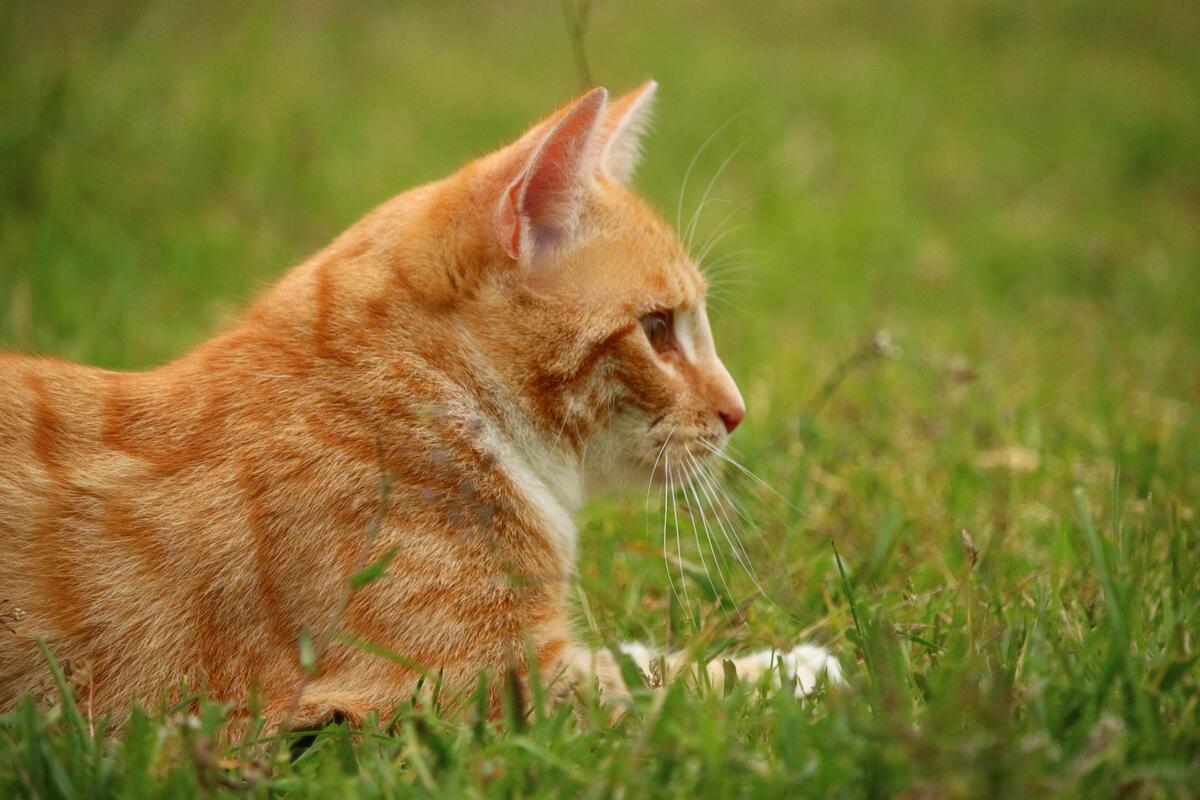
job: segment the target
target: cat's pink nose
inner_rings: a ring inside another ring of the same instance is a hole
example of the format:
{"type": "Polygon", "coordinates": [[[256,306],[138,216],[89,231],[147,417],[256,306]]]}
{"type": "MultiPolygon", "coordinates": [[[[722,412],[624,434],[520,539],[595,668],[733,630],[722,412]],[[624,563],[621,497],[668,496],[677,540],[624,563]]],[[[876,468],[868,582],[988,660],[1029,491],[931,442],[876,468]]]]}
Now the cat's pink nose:
{"type": "Polygon", "coordinates": [[[745,414],[745,407],[741,404],[719,411],[718,414],[728,434],[731,434],[744,418],[745,414]]]}

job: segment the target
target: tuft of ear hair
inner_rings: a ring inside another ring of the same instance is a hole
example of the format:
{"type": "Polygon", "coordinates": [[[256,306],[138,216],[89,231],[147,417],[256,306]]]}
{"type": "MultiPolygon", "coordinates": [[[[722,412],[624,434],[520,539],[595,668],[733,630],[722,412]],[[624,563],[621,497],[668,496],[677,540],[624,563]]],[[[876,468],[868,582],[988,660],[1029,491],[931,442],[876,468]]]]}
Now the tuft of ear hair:
{"type": "Polygon", "coordinates": [[[653,107],[657,89],[657,82],[651,79],[610,104],[607,111],[603,134],[605,141],[601,162],[601,169],[606,176],[622,184],[627,184],[632,178],[641,157],[641,138],[651,125],[653,107]]]}
{"type": "Polygon", "coordinates": [[[535,148],[522,170],[502,194],[496,219],[500,244],[511,258],[528,263],[536,251],[553,246],[569,236],[577,222],[582,197],[597,167],[598,155],[598,136],[607,100],[607,89],[597,88],[587,93],[566,111],[535,148]]]}

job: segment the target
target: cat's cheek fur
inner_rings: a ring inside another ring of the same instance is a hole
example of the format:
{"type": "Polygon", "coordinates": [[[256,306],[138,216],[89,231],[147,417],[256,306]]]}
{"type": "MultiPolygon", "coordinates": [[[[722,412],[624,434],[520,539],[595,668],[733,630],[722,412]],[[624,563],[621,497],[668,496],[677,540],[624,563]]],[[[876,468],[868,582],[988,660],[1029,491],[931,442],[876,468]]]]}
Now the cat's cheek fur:
{"type": "Polygon", "coordinates": [[[626,407],[612,414],[593,434],[587,443],[583,464],[589,494],[613,491],[624,492],[641,490],[645,491],[652,472],[653,462],[646,459],[647,454],[652,459],[653,454],[648,446],[646,431],[652,418],[640,409],[626,407]]]}

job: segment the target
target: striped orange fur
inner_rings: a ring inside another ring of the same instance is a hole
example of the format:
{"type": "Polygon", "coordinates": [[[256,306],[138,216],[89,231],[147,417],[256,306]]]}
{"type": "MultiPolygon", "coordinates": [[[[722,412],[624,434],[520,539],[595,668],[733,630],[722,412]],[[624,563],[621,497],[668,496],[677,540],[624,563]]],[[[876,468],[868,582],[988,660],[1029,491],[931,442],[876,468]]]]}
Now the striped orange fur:
{"type": "Polygon", "coordinates": [[[59,662],[87,666],[89,704],[97,715],[177,699],[184,684],[245,712],[248,695],[258,693],[269,730],[284,722],[300,685],[304,690],[288,724],[312,725],[337,712],[354,721],[375,710],[385,713],[412,695],[421,664],[453,687],[471,686],[480,671],[526,670],[532,653],[544,675],[583,675],[597,663],[571,640],[563,594],[575,564],[573,514],[597,486],[645,485],[664,446],[704,455],[701,440],[719,444],[744,413],[738,390],[715,354],[704,311],[705,282],[668,226],[627,188],[655,86],[652,82],[611,103],[595,89],[540,123],[511,145],[469,164],[447,179],[408,191],[381,205],[265,292],[234,326],[177,360],[147,372],[122,374],[30,355],[0,355],[0,607],[12,622],[0,631],[0,710],[27,693],[46,694],[48,673],[34,642],[43,639],[59,662]],[[318,674],[306,683],[297,650],[303,628],[320,631],[337,612],[350,573],[395,547],[386,578],[356,591],[338,623],[342,631],[405,656],[403,666],[337,640],[321,655],[318,674]],[[377,522],[369,554],[361,548],[377,522]]]}

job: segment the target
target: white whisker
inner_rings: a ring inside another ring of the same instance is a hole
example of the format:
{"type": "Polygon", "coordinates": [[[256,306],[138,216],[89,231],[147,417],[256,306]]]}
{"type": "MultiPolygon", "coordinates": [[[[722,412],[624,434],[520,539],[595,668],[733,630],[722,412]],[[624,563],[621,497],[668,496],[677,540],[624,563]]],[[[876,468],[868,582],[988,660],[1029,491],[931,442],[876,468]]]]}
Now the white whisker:
{"type": "Polygon", "coordinates": [[[720,500],[722,496],[716,490],[710,476],[701,470],[702,477],[700,481],[700,486],[705,492],[714,511],[714,516],[736,559],[743,567],[758,587],[757,574],[747,551],[738,535],[734,522],[729,516],[720,500]]]}
{"type": "Polygon", "coordinates": [[[686,250],[690,253],[693,249],[695,229],[713,188],[729,164],[741,149],[743,145],[739,144],[730,153],[721,164],[708,183],[698,205],[690,218],[686,233],[684,237],[686,250]]]}
{"type": "Polygon", "coordinates": [[[752,315],[747,310],[733,303],[726,298],[718,294],[719,295],[709,295],[707,299],[715,301],[723,305],[730,307],[748,317],[752,315]]]}
{"type": "MultiPolygon", "coordinates": [[[[685,475],[684,479],[681,483],[681,487],[684,493],[685,505],[685,511],[687,512],[693,531],[694,537],[702,568],[707,576],[711,579],[711,575],[707,565],[703,548],[700,542],[698,529],[695,523],[695,519],[691,512],[691,503],[688,499],[689,488],[694,492],[693,481],[685,475]]],[[[694,458],[686,449],[683,454],[694,464],[694,458]]],[[[697,507],[697,511],[701,513],[703,519],[702,509],[697,507]]]]}
{"type": "MultiPolygon", "coordinates": [[[[756,589],[763,598],[774,607],[789,618],[795,617],[777,604],[767,592],[759,579],[751,561],[749,555],[737,534],[733,521],[723,511],[723,505],[713,500],[719,525],[722,514],[729,527],[737,544],[730,542],[730,546],[736,548],[735,553],[741,556],[741,561],[756,589]]],[[[707,480],[702,481],[702,485],[707,485],[712,493],[719,492],[726,500],[731,500],[728,494],[722,490],[717,483],[714,476],[703,469],[701,464],[700,474],[707,480]]],[[[729,539],[728,532],[725,538],[729,539]]]]}
{"type": "Polygon", "coordinates": [[[746,287],[757,288],[761,288],[765,285],[760,281],[745,279],[736,279],[730,280],[722,279],[715,282],[709,281],[707,297],[716,297],[724,299],[725,294],[736,290],[740,290],[746,287]]]}
{"type": "MultiPolygon", "coordinates": [[[[760,256],[764,255],[764,251],[757,248],[742,248],[723,254],[715,260],[706,264],[704,268],[707,276],[711,271],[719,268],[735,259],[747,256],[760,256]]],[[[751,262],[741,262],[746,266],[752,266],[751,262]]]]}
{"type": "Polygon", "coordinates": [[[759,275],[748,262],[739,262],[737,263],[732,263],[717,270],[709,272],[705,274],[705,279],[708,284],[712,285],[728,278],[742,278],[759,275]]]}
{"type": "MultiPolygon", "coordinates": [[[[647,486],[645,504],[647,520],[647,529],[649,525],[649,499],[655,476],[660,462],[664,463],[664,483],[669,482],[669,474],[666,470],[666,463],[663,459],[670,441],[679,426],[675,425],[667,434],[653,464],[647,486]]],[[[675,587],[671,573],[667,544],[667,494],[664,492],[662,513],[663,521],[663,542],[662,553],[669,584],[673,595],[678,599],[678,593],[675,587]]]]}
{"type": "Polygon", "coordinates": [[[555,437],[551,446],[553,448],[557,447],[559,441],[566,427],[569,417],[565,412],[564,414],[563,421],[555,437]]]}
{"type": "Polygon", "coordinates": [[[662,552],[669,585],[673,596],[679,602],[680,596],[671,572],[668,545],[669,501],[671,493],[671,478],[669,462],[669,455],[665,455],[664,463],[666,489],[663,500],[663,519],[662,552]]]}
{"type": "Polygon", "coordinates": [[[697,264],[703,264],[705,259],[719,243],[732,234],[745,229],[749,227],[749,223],[741,223],[726,227],[722,231],[721,227],[726,223],[723,221],[717,229],[718,232],[710,236],[708,240],[702,248],[698,256],[693,259],[697,264]]]}
{"type": "Polygon", "coordinates": [[[747,263],[732,264],[730,268],[723,268],[719,270],[705,275],[706,282],[711,286],[721,281],[731,277],[745,278],[756,274],[747,263]]]}
{"type": "MultiPolygon", "coordinates": [[[[684,561],[679,527],[678,506],[674,484],[669,493],[671,501],[674,524],[680,582],[683,589],[683,598],[689,620],[693,619],[692,608],[688,594],[686,578],[684,570],[684,561]]],[[[668,456],[668,470],[669,468],[669,454],[668,456]]]]}
{"type": "MultiPolygon", "coordinates": [[[[726,227],[735,215],[746,207],[747,201],[735,204],[729,203],[732,207],[714,228],[712,232],[701,247],[699,255],[694,258],[695,263],[705,270],[704,265],[708,255],[716,244],[731,230],[747,226],[743,224],[730,228],[726,227]]],[[[718,198],[714,198],[711,203],[728,202],[718,198]]]]}
{"type": "Polygon", "coordinates": [[[671,428],[664,440],[662,445],[659,450],[651,470],[646,492],[646,502],[647,508],[649,503],[649,497],[658,465],[664,454],[671,438],[678,428],[678,424],[671,428]]]}
{"type": "MultiPolygon", "coordinates": [[[[694,481],[689,485],[697,506],[708,543],[713,555],[718,574],[728,596],[732,602],[735,596],[729,584],[721,564],[721,560],[709,525],[694,481]]],[[[695,471],[700,471],[700,465],[696,458],[689,453],[688,456],[695,471]]]]}
{"type": "Polygon", "coordinates": [[[715,471],[708,470],[705,474],[713,488],[717,491],[725,504],[732,506],[737,516],[748,529],[759,534],[763,532],[746,510],[744,506],[717,478],[715,471]]]}
{"type": "Polygon", "coordinates": [[[743,474],[767,490],[799,514],[807,517],[811,515],[795,505],[766,482],[747,468],[710,443],[700,440],[701,444],[713,454],[730,464],[743,474]]]}
{"type": "Polygon", "coordinates": [[[692,158],[686,170],[681,185],[677,205],[676,231],[681,233],[683,204],[690,176],[700,157],[715,138],[730,125],[735,117],[731,116],[708,136],[700,146],[692,158]]]}

